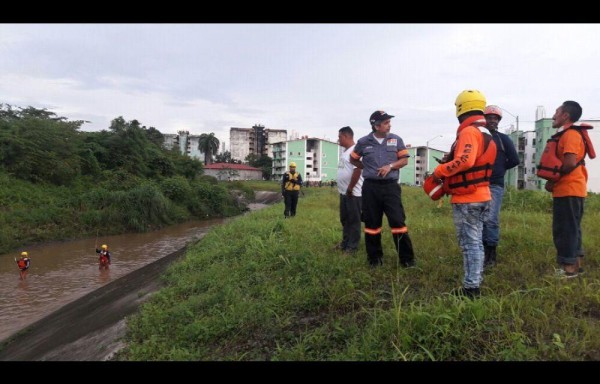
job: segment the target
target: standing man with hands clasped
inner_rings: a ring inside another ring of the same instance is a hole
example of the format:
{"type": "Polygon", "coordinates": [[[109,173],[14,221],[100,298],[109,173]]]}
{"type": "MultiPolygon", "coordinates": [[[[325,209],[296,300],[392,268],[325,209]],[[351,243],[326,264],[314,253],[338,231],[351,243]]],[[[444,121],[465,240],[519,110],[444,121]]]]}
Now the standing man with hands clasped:
{"type": "Polygon", "coordinates": [[[302,177],[296,170],[296,162],[290,162],[289,167],[289,172],[287,172],[283,175],[281,187],[285,205],[284,214],[284,218],[292,217],[296,215],[296,209],[298,201],[299,192],[302,185],[302,177]]]}
{"type": "Polygon", "coordinates": [[[354,165],[350,161],[350,156],[355,146],[353,135],[353,130],[348,126],[339,129],[338,138],[339,145],[344,148],[338,167],[337,181],[338,189],[340,196],[340,221],[343,227],[343,233],[342,242],[335,247],[347,253],[354,253],[358,250],[361,234],[361,217],[362,199],[361,194],[363,179],[361,174],[362,170],[354,165]]]}
{"type": "Polygon", "coordinates": [[[397,135],[390,133],[392,116],[383,111],[376,111],[370,115],[371,133],[359,139],[351,155],[351,163],[363,170],[364,183],[362,189],[362,199],[363,217],[365,224],[365,239],[368,261],[372,268],[383,264],[383,252],[381,242],[381,237],[383,213],[387,216],[401,267],[411,267],[415,265],[413,246],[405,222],[405,214],[401,199],[401,188],[398,182],[399,176],[399,169],[407,165],[409,155],[402,139],[397,135]]]}

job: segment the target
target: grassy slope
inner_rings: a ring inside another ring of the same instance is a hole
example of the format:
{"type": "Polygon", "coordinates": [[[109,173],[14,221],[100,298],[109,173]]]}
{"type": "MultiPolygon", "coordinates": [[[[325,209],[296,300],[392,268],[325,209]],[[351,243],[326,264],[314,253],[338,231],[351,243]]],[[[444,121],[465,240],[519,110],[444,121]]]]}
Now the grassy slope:
{"type": "Polygon", "coordinates": [[[551,196],[540,192],[511,192],[506,195],[501,220],[502,233],[498,267],[486,275],[482,286],[484,298],[474,301],[456,298],[447,292],[461,285],[462,257],[457,246],[451,216],[451,206],[446,202],[440,210],[417,188],[404,187],[403,195],[409,229],[417,255],[418,269],[406,270],[398,267],[389,231],[383,232],[384,266],[373,271],[368,267],[363,243],[359,253],[352,257],[332,250],[341,237],[336,191],[329,188],[310,188],[299,202],[298,217],[283,221],[282,203],[241,218],[215,230],[189,250],[186,260],[172,266],[165,277],[168,286],[155,295],[129,323],[129,346],[120,357],[133,360],[594,360],[600,359],[600,299],[598,261],[599,241],[596,236],[600,215],[600,198],[596,194],[588,199],[584,219],[584,245],[587,250],[586,275],[569,281],[560,281],[552,276],[555,263],[551,232],[551,196]]]}

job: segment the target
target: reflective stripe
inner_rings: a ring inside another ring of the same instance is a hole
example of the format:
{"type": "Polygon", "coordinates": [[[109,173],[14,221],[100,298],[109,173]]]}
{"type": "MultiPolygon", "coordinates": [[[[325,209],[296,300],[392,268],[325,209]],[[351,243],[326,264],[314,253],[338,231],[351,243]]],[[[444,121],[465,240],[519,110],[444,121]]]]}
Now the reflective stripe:
{"type": "Polygon", "coordinates": [[[408,229],[405,225],[404,227],[396,228],[392,228],[391,230],[392,234],[396,234],[407,233],[408,231],[408,229]]]}
{"type": "Polygon", "coordinates": [[[374,229],[366,228],[365,226],[364,232],[367,234],[372,235],[376,235],[381,233],[382,229],[381,227],[377,228],[378,229],[374,229]]]}
{"type": "Polygon", "coordinates": [[[352,155],[350,156],[356,160],[358,160],[362,157],[361,156],[357,154],[357,153],[353,151],[350,155],[352,155]]]}
{"type": "Polygon", "coordinates": [[[436,194],[437,191],[443,187],[443,184],[438,184],[437,186],[432,189],[432,190],[429,194],[428,193],[429,197],[431,197],[436,194]]]}
{"type": "Polygon", "coordinates": [[[401,150],[397,152],[397,157],[400,158],[405,157],[409,157],[408,150],[406,149],[402,150],[401,150]]]}

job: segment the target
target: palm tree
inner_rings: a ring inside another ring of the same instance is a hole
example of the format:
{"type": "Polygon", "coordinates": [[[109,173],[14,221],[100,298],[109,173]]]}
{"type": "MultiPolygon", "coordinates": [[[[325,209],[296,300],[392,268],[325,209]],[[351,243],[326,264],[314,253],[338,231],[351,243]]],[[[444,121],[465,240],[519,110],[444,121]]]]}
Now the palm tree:
{"type": "Polygon", "coordinates": [[[212,163],[212,159],[213,155],[218,151],[219,143],[219,139],[215,137],[214,133],[211,132],[210,134],[201,134],[199,140],[198,145],[198,149],[204,153],[204,163],[207,165],[212,163]]]}

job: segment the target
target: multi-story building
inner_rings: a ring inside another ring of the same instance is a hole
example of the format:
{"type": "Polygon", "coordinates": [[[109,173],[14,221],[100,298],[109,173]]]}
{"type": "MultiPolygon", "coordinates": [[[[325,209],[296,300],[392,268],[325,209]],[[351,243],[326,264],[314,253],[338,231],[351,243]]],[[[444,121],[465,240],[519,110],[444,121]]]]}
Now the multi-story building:
{"type": "Polygon", "coordinates": [[[168,149],[172,149],[174,147],[179,147],[180,153],[196,158],[204,162],[204,152],[199,150],[199,141],[200,135],[190,135],[188,131],[179,130],[177,134],[163,134],[164,140],[164,147],[168,149]]]}
{"type": "Polygon", "coordinates": [[[287,130],[270,129],[256,123],[252,128],[230,128],[230,150],[232,159],[244,161],[249,154],[262,155],[268,155],[269,151],[270,145],[287,140],[287,130]]]}
{"type": "Polygon", "coordinates": [[[400,169],[400,176],[399,181],[403,184],[420,186],[423,185],[427,172],[432,173],[438,163],[435,161],[434,156],[441,159],[446,152],[425,146],[421,146],[413,147],[407,144],[407,149],[410,156],[407,165],[400,169]]]}
{"type": "Polygon", "coordinates": [[[520,162],[515,168],[508,170],[505,175],[505,186],[510,186],[519,189],[537,189],[536,164],[536,131],[520,131],[511,127],[506,133],[511,139],[515,146],[520,162]]]}
{"type": "Polygon", "coordinates": [[[293,161],[297,164],[297,170],[302,176],[305,181],[329,181],[337,179],[337,170],[340,154],[340,146],[336,143],[321,139],[304,137],[304,138],[276,143],[272,144],[272,156],[273,160],[272,175],[274,179],[281,179],[284,173],[288,170],[288,164],[293,161]]]}

